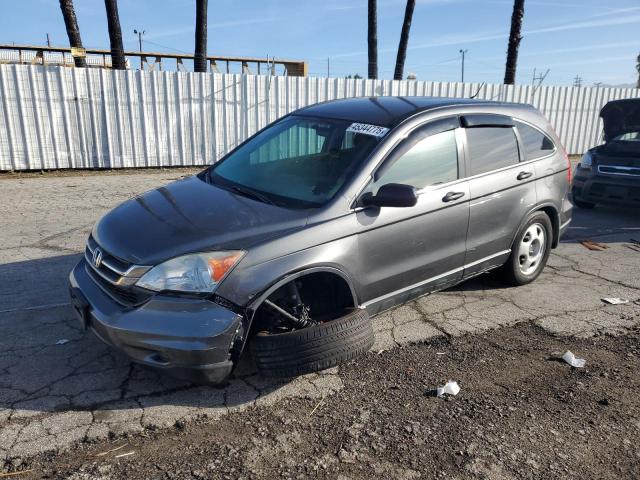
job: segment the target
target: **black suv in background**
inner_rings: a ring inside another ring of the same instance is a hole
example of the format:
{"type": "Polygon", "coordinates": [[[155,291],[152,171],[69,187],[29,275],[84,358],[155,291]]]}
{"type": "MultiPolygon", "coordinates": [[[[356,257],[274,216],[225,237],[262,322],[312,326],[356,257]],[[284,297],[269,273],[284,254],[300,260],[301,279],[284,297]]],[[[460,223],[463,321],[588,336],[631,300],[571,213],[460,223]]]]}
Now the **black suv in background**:
{"type": "Polygon", "coordinates": [[[604,144],[591,149],[584,154],[575,171],[572,189],[573,203],[580,208],[593,208],[598,204],[618,204],[632,206],[640,206],[640,99],[626,99],[608,102],[602,109],[600,113],[604,123],[604,144]]]}

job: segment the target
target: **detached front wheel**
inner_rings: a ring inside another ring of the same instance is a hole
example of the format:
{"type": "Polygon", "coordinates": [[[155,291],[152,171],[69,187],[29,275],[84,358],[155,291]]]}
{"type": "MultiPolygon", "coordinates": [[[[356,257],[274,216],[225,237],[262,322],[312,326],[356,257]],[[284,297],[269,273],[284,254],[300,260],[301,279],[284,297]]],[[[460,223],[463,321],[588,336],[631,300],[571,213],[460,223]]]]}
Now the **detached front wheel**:
{"type": "Polygon", "coordinates": [[[368,351],[373,346],[374,334],[370,318],[365,310],[357,309],[340,318],[297,330],[280,333],[258,332],[252,340],[250,347],[252,355],[260,372],[266,376],[289,377],[315,372],[342,364],[368,351]]]}

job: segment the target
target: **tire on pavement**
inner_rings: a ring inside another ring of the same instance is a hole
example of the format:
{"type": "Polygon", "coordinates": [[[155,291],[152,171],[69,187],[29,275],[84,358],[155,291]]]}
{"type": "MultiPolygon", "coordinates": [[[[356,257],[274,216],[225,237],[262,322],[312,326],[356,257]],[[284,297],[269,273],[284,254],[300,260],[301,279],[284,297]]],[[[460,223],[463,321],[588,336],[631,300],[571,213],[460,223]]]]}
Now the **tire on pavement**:
{"type": "Polygon", "coordinates": [[[532,282],[540,275],[546,264],[550,253],[553,236],[553,228],[547,213],[538,211],[529,215],[525,223],[518,232],[511,248],[511,253],[508,260],[499,270],[500,276],[508,283],[515,286],[525,285],[532,282]]]}
{"type": "Polygon", "coordinates": [[[263,375],[279,377],[290,377],[320,371],[346,362],[366,352],[372,347],[374,340],[372,323],[366,311],[362,309],[355,309],[340,318],[306,328],[283,333],[257,332],[250,345],[251,352],[258,369],[263,375]]]}

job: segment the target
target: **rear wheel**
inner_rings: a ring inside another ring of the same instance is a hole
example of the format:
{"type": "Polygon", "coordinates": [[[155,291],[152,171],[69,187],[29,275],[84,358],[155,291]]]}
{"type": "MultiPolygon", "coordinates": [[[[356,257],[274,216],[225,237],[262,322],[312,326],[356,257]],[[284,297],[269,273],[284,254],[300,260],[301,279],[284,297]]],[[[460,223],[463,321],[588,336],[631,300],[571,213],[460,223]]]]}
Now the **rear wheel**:
{"type": "Polygon", "coordinates": [[[572,203],[577,207],[584,209],[593,209],[596,205],[595,203],[584,201],[577,198],[576,191],[574,188],[572,191],[572,203]]]}
{"type": "Polygon", "coordinates": [[[512,247],[510,256],[507,262],[501,269],[501,273],[504,280],[513,285],[523,285],[534,281],[540,274],[545,266],[550,253],[553,230],[549,217],[543,212],[532,213],[518,233],[512,247]]]}
{"type": "Polygon", "coordinates": [[[370,318],[365,310],[356,309],[341,317],[297,330],[280,333],[276,332],[260,331],[254,337],[250,346],[252,355],[260,372],[268,376],[289,377],[314,372],[335,366],[348,361],[368,351],[373,346],[374,334],[370,318]]]}

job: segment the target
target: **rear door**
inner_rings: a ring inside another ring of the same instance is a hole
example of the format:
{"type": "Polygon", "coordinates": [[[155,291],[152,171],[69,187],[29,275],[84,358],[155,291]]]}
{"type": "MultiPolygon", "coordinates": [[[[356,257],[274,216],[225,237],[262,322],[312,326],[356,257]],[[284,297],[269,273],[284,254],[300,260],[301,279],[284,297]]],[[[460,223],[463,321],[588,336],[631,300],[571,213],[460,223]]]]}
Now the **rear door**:
{"type": "Polygon", "coordinates": [[[514,234],[524,217],[536,203],[537,198],[535,185],[536,173],[532,163],[522,163],[514,122],[510,117],[499,115],[476,115],[463,116],[465,147],[470,194],[470,213],[464,276],[472,276],[494,266],[502,264],[508,258],[514,234]]]}
{"type": "Polygon", "coordinates": [[[469,215],[469,186],[464,177],[464,166],[460,138],[459,118],[453,117],[428,124],[415,130],[395,148],[377,170],[373,180],[363,193],[376,193],[380,186],[390,183],[414,185],[418,194],[418,203],[413,207],[398,208],[384,207],[371,207],[358,210],[355,215],[361,232],[358,236],[359,254],[362,265],[360,279],[362,283],[364,304],[371,312],[385,309],[430,290],[456,282],[461,278],[465,252],[465,241],[469,215]]]}

